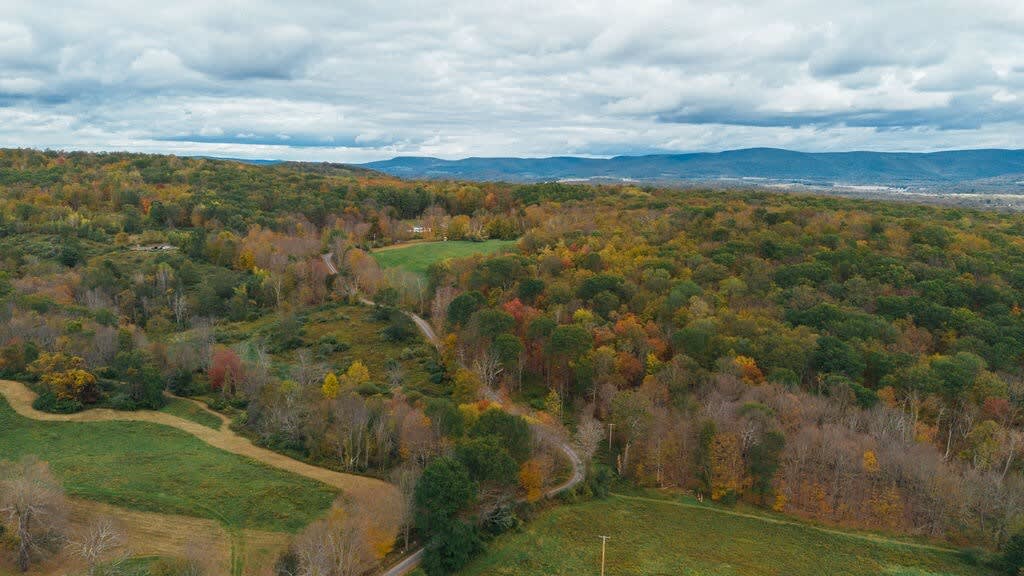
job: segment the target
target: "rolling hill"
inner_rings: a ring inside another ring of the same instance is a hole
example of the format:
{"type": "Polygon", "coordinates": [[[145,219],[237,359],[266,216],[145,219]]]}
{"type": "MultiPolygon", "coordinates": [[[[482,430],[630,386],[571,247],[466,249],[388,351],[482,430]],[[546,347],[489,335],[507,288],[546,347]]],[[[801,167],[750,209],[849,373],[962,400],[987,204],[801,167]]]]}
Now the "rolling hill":
{"type": "Polygon", "coordinates": [[[904,187],[946,186],[983,180],[989,189],[1018,190],[1024,177],[1024,150],[962,150],[928,153],[848,152],[811,153],[769,148],[754,148],[713,153],[698,153],[616,157],[605,159],[570,157],[528,158],[471,158],[452,160],[424,157],[397,157],[390,160],[367,163],[361,166],[396,176],[414,178],[528,182],[559,180],[633,180],[653,182],[718,181],[736,180],[794,182],[812,185],[878,185],[904,187]]]}

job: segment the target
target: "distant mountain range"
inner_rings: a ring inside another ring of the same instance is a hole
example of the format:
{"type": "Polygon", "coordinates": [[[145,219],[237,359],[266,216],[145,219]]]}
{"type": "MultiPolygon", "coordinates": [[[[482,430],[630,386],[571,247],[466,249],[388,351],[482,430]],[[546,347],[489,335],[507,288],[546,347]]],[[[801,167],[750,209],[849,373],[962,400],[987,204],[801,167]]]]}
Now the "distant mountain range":
{"type": "Polygon", "coordinates": [[[813,187],[856,186],[884,186],[898,188],[947,188],[965,191],[1024,191],[1024,150],[981,149],[925,153],[849,152],[810,153],[768,148],[753,148],[721,152],[632,156],[621,156],[605,159],[570,157],[531,158],[469,158],[458,160],[445,160],[428,157],[403,157],[368,163],[360,166],[404,178],[459,179],[485,181],[533,182],[559,180],[614,181],[631,180],[655,183],[688,182],[715,182],[727,184],[794,183],[813,187]]]}

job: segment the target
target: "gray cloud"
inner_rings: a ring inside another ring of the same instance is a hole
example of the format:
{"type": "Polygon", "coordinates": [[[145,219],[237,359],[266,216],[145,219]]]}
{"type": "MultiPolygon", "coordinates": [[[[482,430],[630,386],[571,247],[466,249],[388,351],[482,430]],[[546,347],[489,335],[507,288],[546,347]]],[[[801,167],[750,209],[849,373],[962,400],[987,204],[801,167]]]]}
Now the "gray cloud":
{"type": "Polygon", "coordinates": [[[97,0],[66,1],[43,10],[27,2],[0,1],[0,145],[149,151],[320,160],[360,161],[412,154],[458,157],[473,155],[603,155],[774,146],[813,150],[929,150],[959,147],[1024,147],[1024,5],[1011,0],[778,2],[653,0],[576,2],[520,0],[504,3],[351,0],[343,3],[204,1],[108,3],[97,0]]]}

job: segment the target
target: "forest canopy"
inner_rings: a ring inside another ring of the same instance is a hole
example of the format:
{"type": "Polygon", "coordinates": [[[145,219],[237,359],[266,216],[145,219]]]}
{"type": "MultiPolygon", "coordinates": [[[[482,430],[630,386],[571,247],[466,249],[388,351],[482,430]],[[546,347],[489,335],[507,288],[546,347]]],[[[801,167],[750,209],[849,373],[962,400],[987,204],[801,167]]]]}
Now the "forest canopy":
{"type": "MultiPolygon", "coordinates": [[[[473,531],[457,508],[476,504],[474,487],[515,486],[526,493],[552,468],[536,450],[526,423],[489,411],[486,391],[502,391],[572,431],[588,461],[609,424],[614,431],[606,461],[620,477],[640,485],[689,489],[720,502],[742,501],[825,522],[997,547],[1008,541],[1023,521],[1024,327],[1024,218],[1021,214],[762,192],[564,184],[524,185],[404,181],[352,167],[288,164],[257,166],[228,161],[131,154],[97,154],[2,150],[0,162],[0,375],[34,383],[46,409],[68,412],[102,404],[128,409],[159,406],[162,390],[211,395],[245,413],[244,428],[265,445],[345,470],[383,474],[413,466],[438,482],[458,483],[466,496],[444,510],[443,534],[473,531]],[[341,313],[365,296],[383,305],[372,313],[382,341],[408,348],[380,367],[339,359],[353,343],[318,330],[311,319],[341,313]],[[513,249],[435,262],[422,274],[379,266],[369,252],[402,241],[468,241],[516,238],[513,249]],[[425,315],[441,337],[440,351],[415,345],[416,329],[398,308],[425,315]],[[255,326],[245,348],[230,337],[237,326],[255,326]]],[[[425,487],[415,494],[417,506],[428,509],[435,497],[425,487]]],[[[463,551],[476,548],[475,535],[469,534],[463,551]]]]}

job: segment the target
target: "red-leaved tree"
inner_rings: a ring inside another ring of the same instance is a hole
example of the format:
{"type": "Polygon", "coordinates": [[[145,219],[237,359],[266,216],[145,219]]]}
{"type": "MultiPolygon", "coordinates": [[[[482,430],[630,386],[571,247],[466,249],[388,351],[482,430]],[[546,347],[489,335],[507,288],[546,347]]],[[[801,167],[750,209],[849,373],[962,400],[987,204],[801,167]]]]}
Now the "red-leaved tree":
{"type": "Polygon", "coordinates": [[[232,396],[236,393],[236,387],[243,377],[242,361],[234,351],[229,348],[218,348],[213,353],[208,373],[209,382],[213,390],[220,390],[225,389],[228,394],[232,396]]]}

